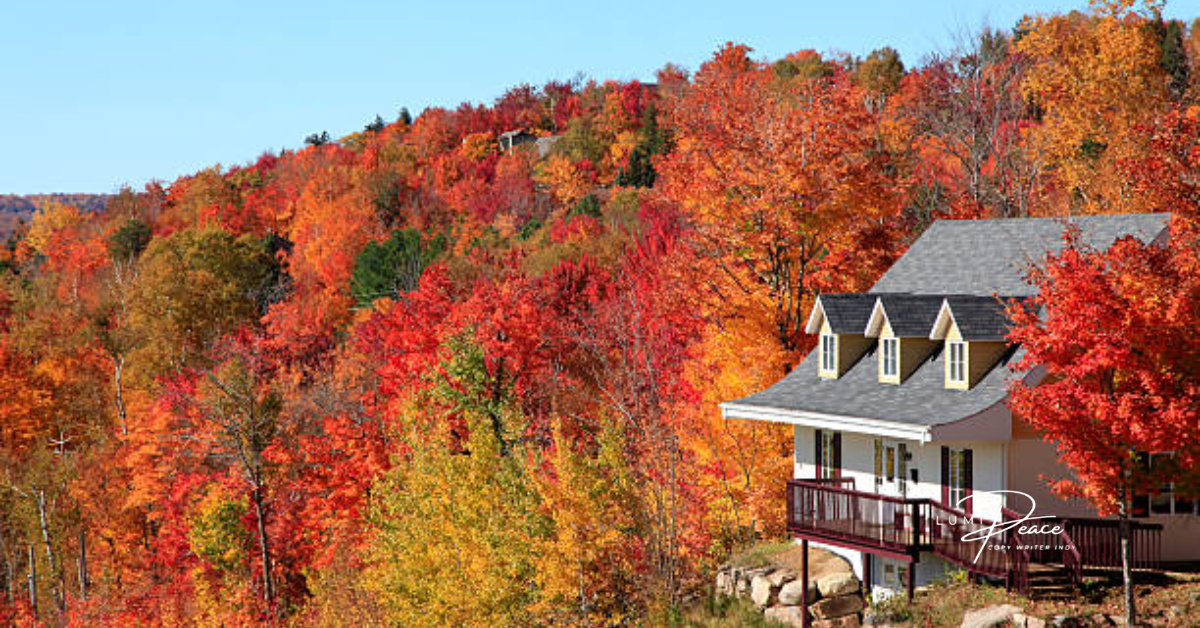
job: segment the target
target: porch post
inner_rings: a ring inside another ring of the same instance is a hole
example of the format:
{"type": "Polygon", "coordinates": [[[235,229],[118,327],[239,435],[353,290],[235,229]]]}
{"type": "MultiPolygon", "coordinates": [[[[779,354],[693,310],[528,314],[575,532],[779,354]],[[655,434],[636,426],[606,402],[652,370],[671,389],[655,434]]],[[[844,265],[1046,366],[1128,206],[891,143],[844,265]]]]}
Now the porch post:
{"type": "Polygon", "coordinates": [[[801,599],[801,622],[802,628],[809,628],[810,624],[808,609],[809,602],[807,593],[809,585],[808,552],[809,541],[805,539],[801,542],[802,548],[801,575],[802,582],[801,599]]]}

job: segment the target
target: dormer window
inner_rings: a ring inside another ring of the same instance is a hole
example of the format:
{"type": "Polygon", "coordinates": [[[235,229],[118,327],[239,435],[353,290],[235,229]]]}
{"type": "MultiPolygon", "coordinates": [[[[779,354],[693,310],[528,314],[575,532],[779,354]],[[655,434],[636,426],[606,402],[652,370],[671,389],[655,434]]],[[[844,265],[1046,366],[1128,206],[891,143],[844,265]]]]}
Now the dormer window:
{"type": "Polygon", "coordinates": [[[815,362],[818,378],[829,380],[839,378],[855,365],[873,346],[873,340],[864,337],[863,330],[877,297],[869,294],[825,294],[818,296],[805,326],[805,332],[817,336],[819,345],[806,362],[815,362]]]}
{"type": "Polygon", "coordinates": [[[899,339],[894,337],[888,337],[880,339],[881,355],[880,368],[882,377],[887,378],[896,378],[899,374],[899,339]]]}
{"type": "Polygon", "coordinates": [[[830,333],[825,333],[820,336],[820,369],[824,375],[837,376],[837,335],[830,333]]]}
{"type": "Polygon", "coordinates": [[[958,340],[951,340],[947,342],[947,379],[949,384],[956,385],[967,385],[967,367],[966,362],[967,348],[965,342],[958,340]]]}

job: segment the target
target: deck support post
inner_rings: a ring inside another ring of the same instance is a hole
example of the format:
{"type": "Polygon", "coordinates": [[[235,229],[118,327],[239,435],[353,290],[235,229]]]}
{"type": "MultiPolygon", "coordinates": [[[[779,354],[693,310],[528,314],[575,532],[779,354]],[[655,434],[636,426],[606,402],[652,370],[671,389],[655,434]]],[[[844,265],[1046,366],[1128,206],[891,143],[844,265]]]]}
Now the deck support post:
{"type": "Polygon", "coordinates": [[[911,603],[913,601],[915,590],[915,570],[916,562],[910,562],[907,570],[906,587],[907,600],[911,603]]]}
{"type": "Polygon", "coordinates": [[[870,600],[872,590],[873,576],[873,555],[863,550],[862,555],[863,581],[863,589],[867,600],[870,600]]]}
{"type": "Polygon", "coordinates": [[[809,551],[809,542],[805,538],[801,543],[802,547],[801,570],[802,585],[801,596],[801,622],[802,628],[809,628],[810,622],[808,607],[809,602],[807,593],[809,586],[809,570],[808,565],[809,551]]]}

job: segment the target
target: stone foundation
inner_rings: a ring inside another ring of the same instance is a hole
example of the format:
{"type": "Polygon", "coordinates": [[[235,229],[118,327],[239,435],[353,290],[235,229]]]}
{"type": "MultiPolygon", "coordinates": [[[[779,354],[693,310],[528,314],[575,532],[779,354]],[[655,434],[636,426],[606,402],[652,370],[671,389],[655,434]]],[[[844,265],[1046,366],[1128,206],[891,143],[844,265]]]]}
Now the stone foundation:
{"type": "MultiPolygon", "coordinates": [[[[802,611],[801,603],[803,586],[798,573],[788,569],[723,567],[716,575],[714,593],[718,596],[748,599],[769,619],[788,626],[802,627],[802,611]]],[[[809,582],[806,598],[811,628],[860,628],[865,605],[861,584],[852,573],[834,573],[809,582]]]]}

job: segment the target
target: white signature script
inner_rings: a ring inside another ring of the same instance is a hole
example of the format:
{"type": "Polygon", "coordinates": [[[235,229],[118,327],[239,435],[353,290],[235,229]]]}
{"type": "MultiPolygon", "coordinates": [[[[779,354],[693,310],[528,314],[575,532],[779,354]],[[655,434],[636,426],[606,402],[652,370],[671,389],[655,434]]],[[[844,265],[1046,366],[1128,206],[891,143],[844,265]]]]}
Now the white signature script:
{"type": "Polygon", "coordinates": [[[1036,503],[1032,496],[1023,492],[1011,490],[996,490],[994,491],[982,491],[960,498],[956,505],[961,508],[966,500],[981,495],[1013,494],[1022,496],[1029,500],[1030,504],[1029,511],[1020,518],[991,524],[963,535],[962,541],[983,540],[973,562],[977,563],[990,539],[1016,527],[1019,534],[1048,534],[1057,535],[1062,533],[1063,529],[1061,525],[1039,524],[1028,524],[1028,522],[1041,519],[1055,519],[1053,515],[1033,516],[1036,507],[1036,503]]]}

